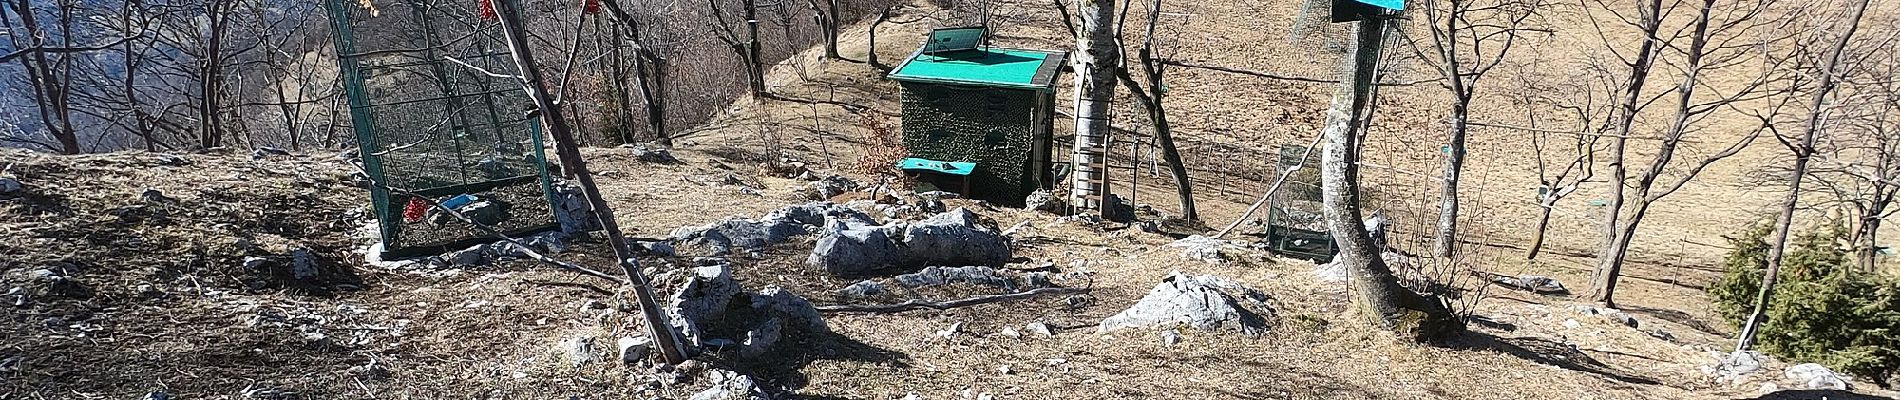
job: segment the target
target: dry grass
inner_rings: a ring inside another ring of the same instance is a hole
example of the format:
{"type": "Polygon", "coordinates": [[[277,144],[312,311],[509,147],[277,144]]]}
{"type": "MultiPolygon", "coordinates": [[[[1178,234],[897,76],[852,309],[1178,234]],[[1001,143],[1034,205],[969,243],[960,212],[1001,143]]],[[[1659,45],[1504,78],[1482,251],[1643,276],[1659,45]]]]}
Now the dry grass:
{"type": "MultiPolygon", "coordinates": [[[[0,359],[22,359],[17,370],[0,372],[0,399],[133,398],[155,389],[194,399],[244,398],[246,389],[279,388],[310,398],[683,398],[686,386],[648,390],[638,371],[602,362],[575,367],[552,349],[564,336],[617,336],[639,328],[631,313],[582,310],[586,300],[616,302],[602,281],[517,262],[467,271],[417,272],[367,267],[349,250],[364,245],[365,193],[344,183],[349,168],[336,159],[312,156],[254,162],[227,155],[189,155],[190,166],[162,166],[148,153],[55,157],[7,151],[0,156],[31,189],[27,200],[0,205],[0,270],[12,284],[20,271],[68,265],[85,293],[35,298],[30,306],[0,310],[0,359]],[[305,287],[239,268],[245,255],[280,254],[293,246],[317,249],[327,278],[305,287]],[[137,192],[149,186],[179,200],[167,206],[137,205],[137,192]],[[375,363],[387,376],[351,372],[350,368],[375,363]],[[260,245],[255,251],[238,248],[241,237],[260,245]]],[[[932,312],[829,316],[834,335],[801,338],[764,361],[706,360],[755,375],[771,388],[814,398],[896,398],[912,392],[933,400],[986,393],[1003,398],[1480,399],[1709,399],[1753,396],[1755,386],[1717,387],[1697,370],[1710,349],[1724,348],[1728,330],[1713,319],[1699,287],[1715,276],[1719,237],[1766,201],[1760,192],[1722,185],[1764,154],[1753,149],[1652,211],[1652,231],[1639,241],[1620,298],[1648,330],[1666,330],[1676,343],[1571,311],[1572,300],[1495,291],[1475,312],[1495,322],[1441,348],[1398,343],[1372,332],[1348,314],[1343,286],[1313,280],[1308,262],[1271,260],[1235,265],[1204,265],[1162,248],[1173,236],[1059,223],[1047,215],[961,203],[1004,226],[1027,220],[1037,227],[1018,241],[1019,268],[1086,259],[1094,290],[1079,306],[1057,297],[932,312]],[[1271,294],[1277,325],[1261,338],[1188,331],[1182,344],[1165,348],[1151,330],[1095,335],[1094,324],[1128,306],[1173,270],[1231,277],[1271,294]],[[1044,321],[1062,331],[1052,338],[1027,335],[1023,323],[1044,321]],[[966,332],[946,339],[935,333],[958,322],[966,332]],[[1026,333],[1021,339],[994,335],[1007,327],[1026,333]]],[[[629,235],[649,238],[730,216],[753,217],[798,200],[789,192],[798,182],[760,175],[759,129],[777,129],[787,152],[821,169],[840,170],[859,155],[866,115],[896,125],[896,90],[862,64],[822,60],[809,52],[793,57],[810,81],[779,67],[770,78],[776,94],[809,102],[745,99],[681,141],[681,165],[640,164],[617,149],[584,150],[629,235]],[[730,175],[761,194],[718,183],[730,175]]],[[[1184,70],[1171,77],[1176,128],[1197,170],[1260,171],[1280,143],[1304,143],[1317,128],[1327,88],[1184,70]]],[[[1278,8],[1229,2],[1179,4],[1195,21],[1181,38],[1185,60],[1260,69],[1300,65],[1277,36],[1290,16],[1278,8]]],[[[1368,158],[1414,170],[1431,170],[1437,132],[1427,86],[1389,92],[1382,103],[1391,132],[1375,134],[1368,158]]],[[[779,284],[825,305],[841,301],[829,293],[856,280],[830,277],[801,265],[810,242],[794,241],[736,261],[735,274],[750,289],[779,284]]],[[[1593,229],[1588,208],[1566,207],[1554,229],[1552,253],[1534,263],[1494,259],[1485,269],[1508,273],[1527,268],[1579,286],[1587,277],[1593,229]]],[[[998,2],[1002,45],[1061,49],[1069,45],[1042,2],[998,2]]],[[[1494,192],[1513,193],[1535,179],[1512,162],[1527,151],[1511,132],[1480,131],[1473,169],[1488,172],[1494,192]]],[[[1200,175],[1202,215],[1215,225],[1234,218],[1264,183],[1254,174],[1200,175]]],[[[1513,201],[1490,201],[1481,223],[1507,243],[1522,237],[1531,208],[1513,201]]],[[[934,19],[884,25],[877,50],[887,63],[907,53],[934,19]]],[[[1149,184],[1134,197],[1168,211],[1172,187],[1149,184]]],[[[1374,171],[1366,175],[1395,192],[1421,189],[1419,181],[1374,171]]],[[[866,49],[862,23],[843,37],[844,53],[858,58],[866,49]]],[[[601,246],[592,243],[562,256],[604,266],[601,246]]],[[[906,294],[941,299],[994,289],[950,288],[906,294]]],[[[897,21],[940,11],[919,3],[897,21]]],[[[654,267],[689,265],[689,259],[647,260],[654,267]]],[[[1324,65],[1298,70],[1323,75],[1324,65]]]]}

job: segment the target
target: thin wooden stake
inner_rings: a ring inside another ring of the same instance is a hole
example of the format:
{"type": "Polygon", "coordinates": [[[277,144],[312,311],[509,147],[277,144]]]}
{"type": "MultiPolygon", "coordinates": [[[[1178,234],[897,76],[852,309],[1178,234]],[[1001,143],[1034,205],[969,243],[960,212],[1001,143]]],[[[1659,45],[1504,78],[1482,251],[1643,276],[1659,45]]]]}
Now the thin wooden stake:
{"type": "Polygon", "coordinates": [[[643,313],[648,332],[659,346],[663,361],[669,364],[677,364],[687,359],[681,343],[666,322],[666,318],[655,298],[652,287],[641,272],[625,236],[619,228],[610,206],[604,199],[578,150],[577,143],[558,104],[548,96],[547,86],[534,59],[525,36],[516,0],[493,1],[502,30],[520,74],[524,89],[539,111],[548,134],[553,138],[558,156],[564,170],[575,177],[607,237],[615,256],[632,286],[643,313]]]}

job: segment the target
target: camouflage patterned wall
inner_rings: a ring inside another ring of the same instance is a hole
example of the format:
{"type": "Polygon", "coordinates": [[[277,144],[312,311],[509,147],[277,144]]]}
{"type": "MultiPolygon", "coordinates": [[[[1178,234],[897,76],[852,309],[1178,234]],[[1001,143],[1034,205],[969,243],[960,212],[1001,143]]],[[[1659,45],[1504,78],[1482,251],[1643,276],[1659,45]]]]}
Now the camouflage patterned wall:
{"type": "Polygon", "coordinates": [[[1048,169],[1049,103],[1043,99],[1048,93],[1034,91],[902,82],[903,128],[906,145],[912,156],[938,161],[976,162],[977,166],[970,178],[970,197],[1007,205],[1020,205],[1027,194],[1042,186],[1048,169]],[[1037,146],[1044,146],[1038,160],[1037,146]]]}

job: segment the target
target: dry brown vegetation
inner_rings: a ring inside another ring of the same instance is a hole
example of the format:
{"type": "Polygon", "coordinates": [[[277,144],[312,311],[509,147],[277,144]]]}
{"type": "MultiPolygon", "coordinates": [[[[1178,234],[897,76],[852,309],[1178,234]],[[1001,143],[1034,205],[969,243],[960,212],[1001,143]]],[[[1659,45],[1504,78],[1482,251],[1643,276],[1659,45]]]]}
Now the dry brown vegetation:
{"type": "MultiPolygon", "coordinates": [[[[33,283],[33,270],[55,269],[72,283],[39,287],[30,305],[0,312],[0,399],[135,398],[156,389],[189,399],[267,398],[271,389],[307,398],[681,398],[691,392],[679,387],[648,391],[634,370],[604,362],[572,367],[553,348],[565,336],[639,331],[633,312],[583,309],[588,301],[620,303],[606,282],[525,262],[446,272],[384,269],[362,261],[365,192],[351,185],[346,160],[316,154],[252,161],[228,154],[169,156],[150,152],[60,157],[0,150],[0,163],[27,185],[29,196],[0,204],[0,288],[33,283]],[[288,283],[277,270],[246,270],[244,256],[279,257],[300,246],[316,252],[324,277],[314,285],[288,283]],[[144,188],[154,188],[171,200],[141,201],[144,188]]],[[[755,375],[769,388],[815,398],[959,398],[987,393],[1002,398],[1489,399],[1712,399],[1756,396],[1758,385],[1719,385],[1698,370],[1733,332],[1712,314],[1701,288],[1717,276],[1723,236],[1761,217],[1774,193],[1728,183],[1774,158],[1771,144],[1759,144],[1714,168],[1657,209],[1636,245],[1618,303],[1643,321],[1639,330],[1573,312],[1573,299],[1495,290],[1472,311],[1490,322],[1444,347],[1407,344],[1370,332],[1348,315],[1344,285],[1313,280],[1310,262],[1274,259],[1215,266],[1179,258],[1168,235],[1060,222],[1050,215],[956,201],[1005,226],[1028,220],[1035,228],[1018,242],[1019,268],[1086,259],[1095,290],[1080,303],[1049,298],[948,310],[827,317],[836,335],[809,337],[764,361],[707,361],[755,375]],[[1174,270],[1232,277],[1271,294],[1276,326],[1261,338],[1191,331],[1176,347],[1164,346],[1151,330],[1095,335],[1094,324],[1125,307],[1174,270]],[[1054,337],[996,335],[1033,320],[1060,328],[1054,337]],[[965,333],[945,338],[935,332],[961,322],[965,333]]],[[[654,237],[728,216],[753,216],[798,201],[787,189],[803,183],[761,174],[758,165],[778,160],[759,142],[769,128],[785,153],[837,173],[862,155],[865,117],[897,126],[896,89],[865,64],[826,59],[814,48],[792,56],[765,77],[777,99],[742,99],[677,141],[681,164],[643,164],[613,148],[584,150],[629,236],[654,237]],[[729,175],[764,194],[755,195],[719,182],[729,175]]],[[[1212,225],[1232,220],[1270,182],[1262,181],[1279,144],[1305,144],[1318,129],[1331,86],[1250,78],[1208,70],[1182,69],[1169,74],[1170,116],[1201,190],[1200,213],[1212,225]]],[[[1181,60],[1328,78],[1336,68],[1324,52],[1282,41],[1295,7],[1217,1],[1169,4],[1167,12],[1185,15],[1177,37],[1181,60]]],[[[1366,159],[1391,169],[1368,168],[1369,189],[1399,204],[1436,188],[1413,172],[1435,171],[1442,131],[1435,87],[1385,87],[1366,159]]],[[[1522,242],[1535,219],[1535,175],[1522,162],[1531,152],[1522,132],[1476,127],[1468,169],[1472,235],[1508,247],[1522,242]]],[[[1530,263],[1502,249],[1476,267],[1501,274],[1540,273],[1580,288],[1591,267],[1600,185],[1590,185],[1556,214],[1547,255],[1530,263]]],[[[736,258],[735,275],[750,288],[781,284],[824,305],[839,302],[828,293],[850,283],[803,266],[810,238],[767,249],[759,259],[736,258]]],[[[934,4],[909,4],[880,27],[878,49],[866,49],[865,23],[847,25],[840,51],[849,57],[876,50],[884,61],[908,55],[924,31],[961,17],[934,4]]],[[[1056,49],[1073,46],[1045,2],[994,3],[998,45],[1056,49]]],[[[1525,53],[1556,63],[1587,47],[1583,37],[1558,37],[1525,53]]],[[[1172,189],[1144,170],[1136,201],[1171,210],[1172,189]]],[[[562,257],[605,266],[605,246],[585,244],[562,257]]],[[[1139,131],[1134,104],[1118,101],[1118,127],[1139,131]]],[[[1509,105],[1488,104],[1478,121],[1513,122],[1509,105]]],[[[684,258],[641,260],[649,266],[691,265],[692,248],[684,258]]],[[[1523,64],[1525,76],[1562,75],[1543,64],[1523,64]]],[[[1575,6],[1563,6],[1558,21],[1579,23],[1575,6]]],[[[966,292],[921,293],[938,299],[966,292]]]]}

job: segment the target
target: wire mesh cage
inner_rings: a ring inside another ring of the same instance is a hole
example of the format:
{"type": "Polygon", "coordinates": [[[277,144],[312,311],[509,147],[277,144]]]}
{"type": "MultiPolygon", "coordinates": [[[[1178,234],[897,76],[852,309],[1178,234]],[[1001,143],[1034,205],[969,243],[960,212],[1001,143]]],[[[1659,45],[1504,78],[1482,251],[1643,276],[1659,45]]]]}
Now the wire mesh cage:
{"type": "Polygon", "coordinates": [[[1304,258],[1318,262],[1329,261],[1338,250],[1324,223],[1322,212],[1318,152],[1303,145],[1286,144],[1279,147],[1274,166],[1274,176],[1286,175],[1286,180],[1277,190],[1268,194],[1264,229],[1265,239],[1271,250],[1286,255],[1304,258]]]}
{"type": "Polygon", "coordinates": [[[450,207],[469,219],[505,233],[521,233],[554,226],[553,197],[538,123],[531,114],[532,105],[514,80],[491,71],[513,71],[512,60],[487,0],[405,0],[384,2],[327,0],[341,73],[364,169],[368,177],[385,251],[395,255],[420,254],[483,241],[483,233],[434,206],[450,207]]]}

